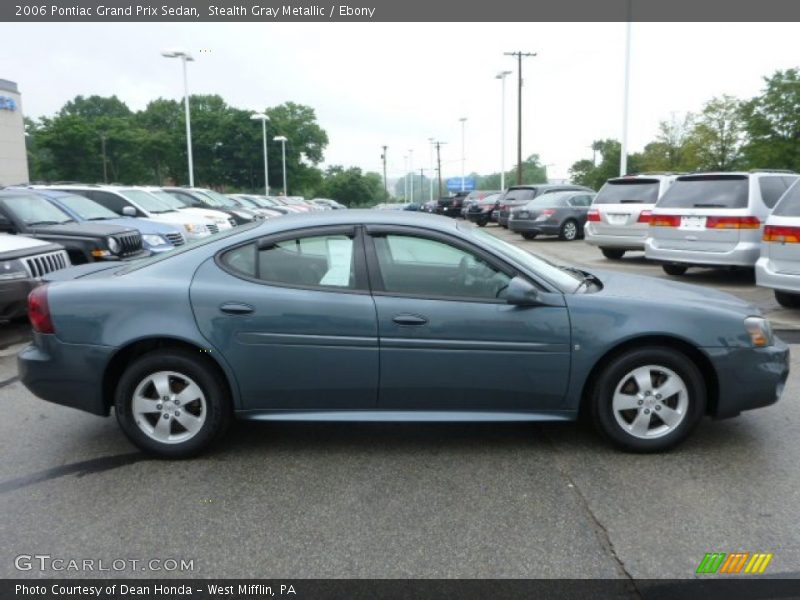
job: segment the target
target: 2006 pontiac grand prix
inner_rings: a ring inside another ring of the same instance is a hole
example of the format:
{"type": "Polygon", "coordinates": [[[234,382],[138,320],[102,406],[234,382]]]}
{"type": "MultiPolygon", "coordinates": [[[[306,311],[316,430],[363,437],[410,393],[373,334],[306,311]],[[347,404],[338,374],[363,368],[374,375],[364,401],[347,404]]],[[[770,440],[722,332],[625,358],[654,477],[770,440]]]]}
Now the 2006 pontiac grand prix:
{"type": "Polygon", "coordinates": [[[703,416],[728,417],[777,402],[787,378],[789,353],[757,309],[728,294],[664,280],[556,266],[469,225],[441,217],[403,212],[350,210],[291,216],[236,228],[166,254],[127,264],[90,264],[55,272],[29,295],[29,312],[35,339],[18,356],[21,380],[36,396],[103,416],[113,407],[122,430],[142,450],[170,457],[196,455],[224,432],[232,417],[259,420],[371,421],[568,421],[585,412],[610,441],[627,450],[646,452],[669,449],[684,439],[703,416]]]}

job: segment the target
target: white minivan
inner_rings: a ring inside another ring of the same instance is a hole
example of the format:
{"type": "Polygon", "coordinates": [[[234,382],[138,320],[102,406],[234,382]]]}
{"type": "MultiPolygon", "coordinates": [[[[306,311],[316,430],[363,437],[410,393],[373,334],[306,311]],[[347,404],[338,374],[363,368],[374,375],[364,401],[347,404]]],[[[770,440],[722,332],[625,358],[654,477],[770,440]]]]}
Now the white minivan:
{"type": "Polygon", "coordinates": [[[763,225],[778,200],[799,175],[786,171],[759,171],[748,172],[713,172],[678,176],[653,210],[645,250],[646,258],[662,263],[663,270],[669,275],[683,275],[690,266],[753,267],[759,257],[763,225]]]}
{"type": "Polygon", "coordinates": [[[584,233],[586,243],[598,247],[607,259],[621,259],[626,251],[644,250],[648,229],[651,210],[677,177],[675,174],[649,173],[609,179],[597,194],[588,213],[584,233]]]}
{"type": "Polygon", "coordinates": [[[763,234],[760,256],[756,264],[756,285],[773,289],[776,299],[782,306],[790,308],[800,308],[800,184],[796,181],[781,198],[766,221],[763,234]]]}

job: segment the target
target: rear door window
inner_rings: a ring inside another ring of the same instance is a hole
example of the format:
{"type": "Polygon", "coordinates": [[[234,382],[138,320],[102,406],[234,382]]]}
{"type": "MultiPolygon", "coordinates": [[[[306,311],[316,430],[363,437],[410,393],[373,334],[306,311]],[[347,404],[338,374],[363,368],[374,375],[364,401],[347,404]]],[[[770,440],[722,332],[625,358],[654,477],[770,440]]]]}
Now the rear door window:
{"type": "Polygon", "coordinates": [[[777,204],[773,212],[773,214],[777,216],[800,217],[800,184],[796,181],[783,196],[777,204]]]}
{"type": "Polygon", "coordinates": [[[514,202],[521,201],[529,200],[533,199],[536,195],[537,189],[512,189],[507,192],[504,198],[504,201],[514,202]]]}
{"type": "Polygon", "coordinates": [[[611,204],[638,203],[653,204],[657,202],[659,191],[659,181],[656,179],[635,178],[637,179],[619,180],[612,180],[607,182],[599,191],[594,201],[594,204],[611,204]]]}
{"type": "Polygon", "coordinates": [[[767,176],[759,178],[759,185],[763,202],[768,208],[773,208],[779,199],[787,189],[785,182],[783,177],[774,176],[774,177],[767,176]]]}
{"type": "Polygon", "coordinates": [[[679,177],[657,203],[657,208],[746,208],[748,204],[748,177],[744,175],[700,175],[679,177]]]}

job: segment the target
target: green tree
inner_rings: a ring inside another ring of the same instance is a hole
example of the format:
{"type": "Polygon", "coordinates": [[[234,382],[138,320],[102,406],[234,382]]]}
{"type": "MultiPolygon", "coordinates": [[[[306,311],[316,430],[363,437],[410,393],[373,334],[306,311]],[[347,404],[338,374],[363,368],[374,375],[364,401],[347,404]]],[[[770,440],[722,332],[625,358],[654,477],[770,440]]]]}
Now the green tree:
{"type": "MultiPolygon", "coordinates": [[[[619,176],[619,170],[621,150],[621,145],[619,141],[612,139],[605,139],[592,142],[592,149],[595,154],[600,156],[600,163],[587,159],[583,159],[576,162],[570,167],[570,176],[573,182],[579,185],[584,185],[598,191],[608,179],[619,176]]],[[[628,172],[638,172],[641,155],[628,155],[628,172]]]]}
{"type": "MultiPolygon", "coordinates": [[[[643,152],[635,159],[637,166],[637,171],[659,171],[678,172],[695,170],[697,166],[696,148],[693,136],[695,125],[695,118],[692,113],[688,113],[681,118],[674,115],[670,121],[660,121],[656,140],[646,145],[643,152]]],[[[628,172],[633,172],[630,168],[628,172]]]]}
{"type": "Polygon", "coordinates": [[[744,131],[741,102],[728,94],[710,99],[704,106],[691,134],[691,145],[697,162],[695,168],[701,170],[725,171],[735,169],[740,161],[744,131]]]}
{"type": "Polygon", "coordinates": [[[384,200],[385,194],[382,178],[378,173],[371,172],[363,173],[361,169],[357,167],[345,168],[334,164],[326,170],[324,180],[321,187],[319,195],[336,200],[348,206],[368,206],[384,200]]]}
{"type": "Polygon", "coordinates": [[[777,71],[770,77],[765,78],[765,86],[760,95],[742,104],[741,113],[745,135],[745,143],[742,150],[743,162],[748,168],[774,168],[800,170],[800,75],[797,68],[777,71]]]}

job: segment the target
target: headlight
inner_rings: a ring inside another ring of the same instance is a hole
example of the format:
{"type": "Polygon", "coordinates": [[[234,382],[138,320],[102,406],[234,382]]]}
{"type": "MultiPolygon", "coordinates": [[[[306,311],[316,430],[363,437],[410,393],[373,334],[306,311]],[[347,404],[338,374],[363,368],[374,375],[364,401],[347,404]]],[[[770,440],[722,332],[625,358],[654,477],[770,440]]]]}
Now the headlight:
{"type": "Polygon", "coordinates": [[[192,233],[196,234],[200,234],[207,233],[208,231],[206,226],[202,224],[186,223],[188,224],[184,224],[186,231],[192,233]]]}
{"type": "Polygon", "coordinates": [[[20,260],[0,261],[0,280],[5,281],[20,279],[24,279],[29,276],[20,260]]]}
{"type": "Polygon", "coordinates": [[[236,222],[234,219],[230,218],[229,217],[228,222],[232,227],[234,227],[236,226],[236,222]]]}
{"type": "Polygon", "coordinates": [[[754,317],[747,317],[744,321],[744,325],[745,329],[749,335],[753,346],[758,347],[765,347],[773,344],[773,337],[770,324],[766,318],[754,317]]]}
{"type": "Polygon", "coordinates": [[[111,237],[110,237],[108,238],[107,239],[107,244],[109,249],[112,253],[116,254],[119,252],[120,248],[119,242],[115,239],[111,237]]]}
{"type": "Polygon", "coordinates": [[[162,236],[155,234],[143,234],[142,237],[143,241],[150,246],[159,246],[168,243],[162,236]]]}

